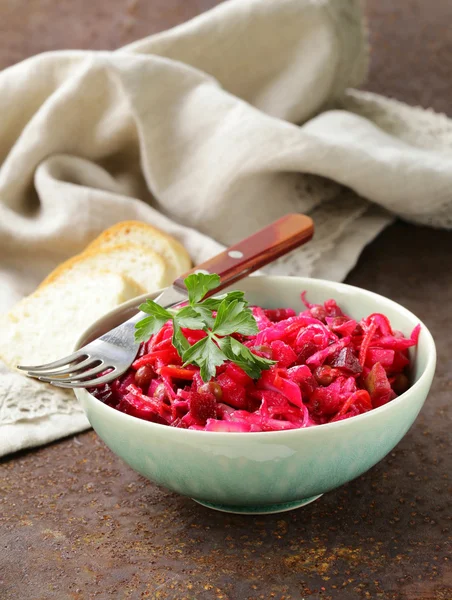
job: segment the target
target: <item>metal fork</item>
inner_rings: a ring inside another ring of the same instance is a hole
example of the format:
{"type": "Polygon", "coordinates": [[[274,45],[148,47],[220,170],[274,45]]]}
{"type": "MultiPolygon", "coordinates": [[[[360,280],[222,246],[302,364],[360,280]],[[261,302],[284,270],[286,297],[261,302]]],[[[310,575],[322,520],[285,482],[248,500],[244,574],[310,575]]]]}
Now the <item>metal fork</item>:
{"type": "MultiPolygon", "coordinates": [[[[162,291],[154,301],[167,308],[187,300],[187,291],[183,279],[192,272],[217,273],[220,277],[220,286],[206,295],[214,295],[227,286],[310,240],[313,234],[313,222],[309,217],[299,214],[289,214],[202,264],[174,281],[172,285],[162,291]]],[[[101,385],[117,378],[129,368],[137,354],[139,345],[135,340],[135,324],[147,315],[139,311],[135,316],[68,356],[50,363],[34,366],[17,366],[29,376],[59,387],[67,388],[90,387],[101,385]],[[99,378],[95,376],[103,373],[99,378]]]]}

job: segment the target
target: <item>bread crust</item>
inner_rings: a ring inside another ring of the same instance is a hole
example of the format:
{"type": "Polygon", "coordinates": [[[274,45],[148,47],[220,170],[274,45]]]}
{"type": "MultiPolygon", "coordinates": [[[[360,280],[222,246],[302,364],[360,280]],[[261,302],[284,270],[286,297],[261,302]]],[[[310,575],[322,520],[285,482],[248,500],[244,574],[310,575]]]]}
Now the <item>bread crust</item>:
{"type": "Polygon", "coordinates": [[[187,251],[181,243],[173,237],[147,223],[139,221],[130,220],[118,223],[103,232],[92,242],[88,246],[86,250],[90,250],[115,244],[115,238],[123,239],[129,236],[132,238],[131,243],[141,243],[133,241],[133,237],[137,232],[142,234],[150,241],[145,243],[148,247],[155,248],[151,241],[153,238],[159,240],[164,246],[160,253],[165,259],[169,259],[174,270],[173,278],[177,277],[191,269],[192,263],[190,256],[187,251]]]}
{"type": "Polygon", "coordinates": [[[58,280],[87,263],[93,262],[93,274],[95,277],[97,270],[95,264],[98,259],[102,260],[107,257],[116,255],[119,259],[116,264],[111,267],[100,266],[99,270],[105,270],[118,273],[131,279],[145,292],[154,290],[169,283],[168,270],[165,262],[162,257],[150,248],[144,248],[136,244],[117,244],[105,248],[101,247],[89,249],[65,261],[55,268],[41,283],[38,287],[38,290],[58,280]],[[141,258],[144,254],[149,262],[159,267],[160,278],[156,285],[150,285],[154,282],[150,282],[149,288],[145,288],[129,270],[126,266],[122,266],[120,260],[121,251],[125,254],[131,253],[141,258]]]}

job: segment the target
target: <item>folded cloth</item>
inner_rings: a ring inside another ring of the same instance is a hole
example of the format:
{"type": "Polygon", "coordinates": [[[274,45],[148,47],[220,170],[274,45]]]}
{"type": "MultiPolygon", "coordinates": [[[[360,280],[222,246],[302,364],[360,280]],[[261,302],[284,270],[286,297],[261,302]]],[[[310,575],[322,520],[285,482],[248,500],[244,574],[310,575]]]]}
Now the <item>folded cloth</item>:
{"type": "MultiPolygon", "coordinates": [[[[187,23],[113,52],[66,51],[45,53],[0,72],[0,312],[31,291],[53,266],[79,251],[106,227],[125,219],[143,219],[179,238],[197,263],[285,213],[304,212],[316,219],[316,236],[313,242],[270,267],[269,272],[343,279],[364,247],[397,215],[414,222],[452,227],[451,122],[445,117],[371,94],[350,89],[364,82],[369,54],[359,0],[231,0],[187,23]]],[[[12,373],[0,368],[0,455],[37,445],[89,427],[74,398],[12,373]]]]}

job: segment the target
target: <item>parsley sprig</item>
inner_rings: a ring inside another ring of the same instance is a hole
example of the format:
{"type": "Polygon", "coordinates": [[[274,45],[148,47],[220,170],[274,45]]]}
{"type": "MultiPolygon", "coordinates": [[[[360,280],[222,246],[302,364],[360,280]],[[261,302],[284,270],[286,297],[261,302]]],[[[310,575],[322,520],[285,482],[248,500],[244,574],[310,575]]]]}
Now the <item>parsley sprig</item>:
{"type": "Polygon", "coordinates": [[[254,335],[260,331],[242,291],[233,291],[219,296],[203,299],[206,294],[220,285],[220,277],[215,274],[194,273],[183,279],[188,291],[188,305],[181,308],[165,309],[152,300],[147,300],[139,309],[149,315],[136,324],[135,339],[139,341],[145,341],[155,334],[170,320],[173,325],[173,335],[172,342],[184,362],[184,366],[190,364],[197,365],[200,369],[201,378],[206,382],[216,375],[216,367],[229,360],[239,366],[253,379],[258,379],[262,371],[270,368],[275,362],[255,355],[231,334],[254,335]],[[184,335],[182,329],[203,330],[207,335],[192,346],[184,335]]]}

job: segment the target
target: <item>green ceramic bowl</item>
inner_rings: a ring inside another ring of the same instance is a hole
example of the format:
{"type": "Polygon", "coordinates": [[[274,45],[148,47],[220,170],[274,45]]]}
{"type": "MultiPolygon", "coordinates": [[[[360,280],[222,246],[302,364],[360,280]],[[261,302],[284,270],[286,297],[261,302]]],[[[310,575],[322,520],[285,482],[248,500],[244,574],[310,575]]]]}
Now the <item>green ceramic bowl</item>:
{"type": "MultiPolygon", "coordinates": [[[[131,467],[154,482],[194,499],[207,506],[228,512],[257,514],[284,511],[304,505],[325,493],[361,475],[387,455],[402,438],[414,422],[428,394],[434,374],[436,359],[435,343],[428,329],[423,324],[418,346],[413,352],[412,386],[407,392],[385,406],[347,420],[299,430],[255,433],[224,433],[177,429],[145,421],[122,413],[104,404],[83,389],[75,390],[93,428],[109,447],[131,467]]],[[[358,319],[375,312],[382,312],[388,316],[394,327],[408,336],[419,321],[415,315],[393,301],[359,288],[333,282],[297,277],[248,277],[233,287],[244,290],[249,301],[268,308],[285,306],[301,310],[300,292],[306,289],[310,302],[319,303],[333,297],[347,313],[358,319]]],[[[79,340],[78,347],[130,317],[144,297],[122,305],[95,323],[79,340]]]]}

